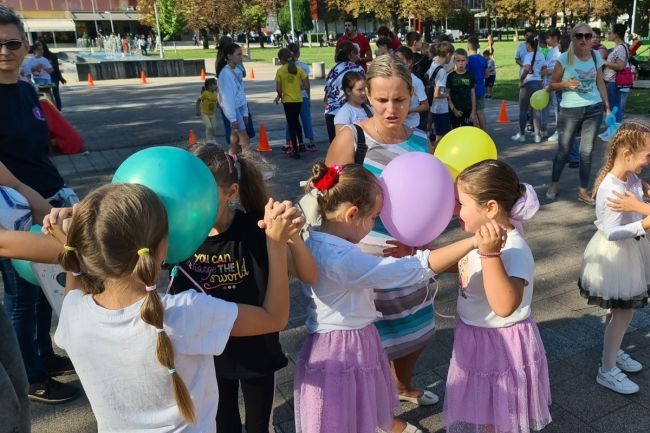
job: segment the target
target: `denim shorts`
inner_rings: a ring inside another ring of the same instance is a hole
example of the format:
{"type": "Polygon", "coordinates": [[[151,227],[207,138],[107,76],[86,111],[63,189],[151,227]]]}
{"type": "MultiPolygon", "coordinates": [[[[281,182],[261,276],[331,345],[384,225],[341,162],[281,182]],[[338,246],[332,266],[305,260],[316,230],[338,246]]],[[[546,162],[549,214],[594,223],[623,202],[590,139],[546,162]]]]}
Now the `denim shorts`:
{"type": "Polygon", "coordinates": [[[476,96],[476,110],[479,111],[483,111],[485,108],[485,104],[486,98],[485,100],[485,95],[481,95],[483,96],[476,96]]]}

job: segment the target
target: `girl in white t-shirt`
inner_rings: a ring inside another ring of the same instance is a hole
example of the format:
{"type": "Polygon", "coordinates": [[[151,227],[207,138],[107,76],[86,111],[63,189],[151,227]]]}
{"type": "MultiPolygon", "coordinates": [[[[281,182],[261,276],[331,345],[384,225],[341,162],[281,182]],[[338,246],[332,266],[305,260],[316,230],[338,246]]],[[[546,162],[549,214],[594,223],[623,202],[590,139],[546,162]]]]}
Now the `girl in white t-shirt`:
{"type": "MultiPolygon", "coordinates": [[[[374,433],[378,430],[389,432],[420,432],[415,427],[400,420],[393,420],[393,411],[398,405],[398,394],[377,330],[373,324],[381,315],[375,308],[373,290],[388,290],[395,287],[406,287],[428,282],[438,273],[446,269],[474,247],[474,238],[469,238],[434,251],[424,250],[414,252],[410,247],[405,254],[414,254],[401,258],[373,256],[362,252],[357,245],[372,229],[383,204],[382,190],[375,176],[359,164],[326,167],[323,163],[315,163],[308,187],[317,189],[317,198],[323,225],[311,230],[306,242],[319,268],[318,282],[311,286],[303,286],[304,295],[309,298],[306,326],[309,333],[296,364],[294,382],[294,400],[296,431],[304,433],[374,433]]],[[[385,251],[392,254],[401,248],[395,247],[385,251]]]]}
{"type": "Polygon", "coordinates": [[[522,70],[519,81],[519,132],[511,138],[515,141],[522,142],[526,141],[525,129],[528,112],[532,109],[532,116],[534,131],[534,139],[535,143],[540,143],[542,138],[542,133],[545,133],[546,125],[541,125],[541,111],[533,109],[530,104],[530,100],[533,93],[543,88],[543,78],[546,74],[547,69],[546,60],[542,52],[538,47],[538,43],[534,36],[529,36],[526,40],[526,48],[528,52],[525,56],[523,61],[522,70]]]}
{"type": "Polygon", "coordinates": [[[444,422],[448,433],[476,431],[525,433],[531,430],[540,430],[551,421],[549,410],[550,394],[547,362],[539,331],[531,315],[535,263],[531,251],[522,235],[521,221],[533,216],[540,206],[534,190],[530,185],[520,184],[517,174],[505,163],[495,160],[487,160],[469,167],[460,174],[457,181],[458,198],[460,203],[459,217],[461,226],[466,232],[476,233],[478,246],[458,262],[460,291],[457,303],[458,317],[454,335],[453,353],[449,368],[444,403],[444,422]],[[494,241],[493,226],[483,224],[494,222],[508,231],[505,243],[494,241]]]}
{"type": "MultiPolygon", "coordinates": [[[[411,72],[411,78],[413,90],[408,115],[403,124],[413,129],[418,128],[422,131],[426,131],[429,107],[429,103],[424,84],[416,75],[411,72]],[[423,120],[419,113],[427,113],[423,120]]],[[[413,60],[413,53],[408,47],[402,46],[395,50],[394,56],[404,62],[411,71],[413,60]]]]}
{"type": "Polygon", "coordinates": [[[66,237],[61,230],[61,217],[68,211],[55,210],[44,221],[45,230],[59,235],[65,244],[59,260],[69,276],[67,290],[78,284],[82,289],[70,290],[65,296],[55,337],[57,345],[66,350],[74,365],[96,417],[99,432],[123,431],[136,432],[216,432],[215,418],[218,404],[218,392],[213,356],[222,352],[230,336],[260,335],[281,330],[287,324],[289,307],[286,250],[288,237],[302,226],[298,211],[288,203],[275,203],[271,199],[266,207],[263,223],[266,227],[269,268],[268,284],[263,307],[231,303],[191,290],[175,295],[160,296],[156,290],[160,269],[167,252],[168,225],[165,208],[156,194],[144,186],[133,184],[112,184],[99,188],[90,194],[75,208],[66,237]]]}
{"type": "Polygon", "coordinates": [[[633,394],[640,388],[628,378],[624,372],[639,372],[643,366],[620,349],[624,335],[633,317],[634,309],[646,307],[648,300],[648,284],[650,280],[650,244],[645,236],[650,224],[650,206],[643,203],[643,198],[650,195],[650,186],[638,177],[650,160],[650,125],[639,122],[624,122],[610,142],[607,159],[595,184],[596,212],[597,219],[594,223],[598,229],[585,249],[579,285],[580,291],[590,304],[610,309],[611,316],[605,332],[601,365],[596,378],[597,383],[621,394],[633,394]],[[610,202],[618,199],[617,203],[610,202]]]}
{"type": "Polygon", "coordinates": [[[342,88],[345,94],[345,104],[339,109],[334,118],[335,131],[337,132],[346,125],[354,124],[358,121],[366,119],[373,115],[370,107],[367,103],[366,88],[366,81],[364,75],[355,71],[351,71],[344,74],[342,81],[342,88]]]}

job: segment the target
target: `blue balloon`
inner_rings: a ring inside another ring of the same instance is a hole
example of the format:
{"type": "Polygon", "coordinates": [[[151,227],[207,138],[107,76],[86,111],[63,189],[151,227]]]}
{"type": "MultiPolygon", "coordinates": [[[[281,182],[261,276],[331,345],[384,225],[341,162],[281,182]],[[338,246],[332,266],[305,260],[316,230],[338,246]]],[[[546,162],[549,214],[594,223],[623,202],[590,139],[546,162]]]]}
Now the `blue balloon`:
{"type": "MultiPolygon", "coordinates": [[[[35,285],[40,286],[40,283],[34,274],[31,266],[31,262],[26,260],[16,259],[11,259],[11,262],[14,268],[18,275],[30,283],[35,285]]],[[[35,233],[41,233],[42,226],[37,224],[31,226],[29,231],[35,233]]]]}
{"type": "Polygon", "coordinates": [[[159,197],[166,208],[169,224],[167,263],[176,264],[190,257],[205,240],[216,219],[219,201],[217,186],[213,175],[205,163],[195,156],[179,147],[159,146],[140,151],[127,158],[118,168],[111,183],[131,183],[144,185],[154,191],[159,197]]]}

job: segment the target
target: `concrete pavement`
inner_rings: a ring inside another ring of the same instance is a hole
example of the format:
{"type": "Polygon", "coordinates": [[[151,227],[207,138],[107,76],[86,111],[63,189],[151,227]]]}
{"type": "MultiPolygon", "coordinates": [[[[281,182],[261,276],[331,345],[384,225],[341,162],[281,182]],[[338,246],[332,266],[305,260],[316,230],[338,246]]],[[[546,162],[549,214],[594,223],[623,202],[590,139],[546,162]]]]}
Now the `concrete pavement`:
{"type": "MultiPolygon", "coordinates": [[[[487,114],[490,134],[496,141],[500,157],[515,167],[522,180],[536,186],[542,205],[540,212],[526,227],[526,235],[536,259],[536,275],[533,311],[542,333],[550,368],[553,402],[551,410],[554,421],[544,432],[648,432],[650,428],[650,369],[631,376],[642,388],[636,396],[620,396],[597,385],[595,378],[604,329],[602,309],[590,306],[579,296],[576,284],[583,251],[593,231],[594,209],[577,201],[578,171],[567,168],[563,175],[559,200],[548,203],[543,194],[550,179],[551,161],[557,148],[557,143],[514,143],[508,138],[516,132],[516,103],[507,104],[511,124],[496,124],[501,101],[488,101],[487,114]]],[[[141,85],[138,80],[103,81],[90,88],[80,83],[63,88],[64,114],[77,128],[86,141],[87,154],[52,157],[68,183],[82,194],[109,180],[116,167],[133,152],[152,145],[181,145],[186,142],[189,129],[193,129],[199,138],[203,137],[203,126],[194,113],[194,102],[199,93],[202,81],[198,78],[149,79],[149,84],[141,85]]],[[[246,64],[255,68],[256,79],[245,81],[256,128],[265,123],[274,152],[259,155],[264,163],[276,172],[270,183],[274,197],[294,199],[300,195],[298,182],[307,178],[313,160],[325,158],[327,137],[321,107],[323,81],[312,81],[312,113],[319,150],[316,154],[306,153],[299,162],[287,158],[277,149],[284,141],[284,117],[281,105],[273,105],[275,67],[264,64],[246,64]]],[[[292,378],[294,364],[304,336],[305,302],[296,287],[292,287],[290,323],[280,337],[291,364],[277,374],[274,424],[277,432],[293,433],[292,378]]],[[[416,369],[415,384],[444,396],[444,384],[452,348],[454,320],[439,318],[436,336],[423,353],[416,369]]],[[[93,432],[97,428],[85,396],[72,404],[58,406],[32,405],[33,432],[93,432]]],[[[644,309],[637,312],[624,343],[625,349],[645,365],[650,366],[650,310],[644,309]]],[[[441,404],[426,408],[403,402],[400,415],[428,432],[441,432],[441,404]]],[[[453,315],[455,311],[456,276],[441,277],[435,308],[442,314],[453,315]]],[[[594,152],[593,177],[602,163],[605,146],[599,141],[594,152]]],[[[453,225],[438,241],[441,245],[464,235],[453,225]]],[[[78,382],[75,375],[64,379],[78,382]]]]}

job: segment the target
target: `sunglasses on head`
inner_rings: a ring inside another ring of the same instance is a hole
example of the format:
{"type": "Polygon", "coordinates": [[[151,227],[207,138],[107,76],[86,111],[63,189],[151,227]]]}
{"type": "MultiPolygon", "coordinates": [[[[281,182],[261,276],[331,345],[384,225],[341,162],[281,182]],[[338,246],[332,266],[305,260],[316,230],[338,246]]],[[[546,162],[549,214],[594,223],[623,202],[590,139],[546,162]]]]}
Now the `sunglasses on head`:
{"type": "Polygon", "coordinates": [[[593,34],[591,33],[575,33],[574,36],[577,40],[581,40],[583,39],[587,40],[591,40],[593,36],[593,34]]]}
{"type": "Polygon", "coordinates": [[[19,50],[23,45],[23,43],[21,40],[17,39],[10,39],[12,40],[7,40],[3,42],[1,40],[0,43],[0,51],[4,45],[5,46],[10,50],[13,51],[19,50]]]}

